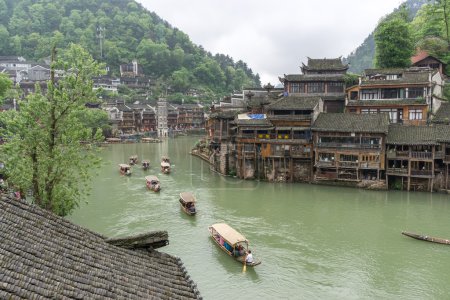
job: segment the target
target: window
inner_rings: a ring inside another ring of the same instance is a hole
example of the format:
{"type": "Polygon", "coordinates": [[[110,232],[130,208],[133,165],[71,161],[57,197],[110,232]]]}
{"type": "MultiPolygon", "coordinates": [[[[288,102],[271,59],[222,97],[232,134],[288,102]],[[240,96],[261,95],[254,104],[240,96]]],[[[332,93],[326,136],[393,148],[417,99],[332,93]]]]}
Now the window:
{"type": "Polygon", "coordinates": [[[329,82],[328,85],[328,93],[340,93],[344,92],[343,83],[341,82],[329,82]]]}
{"type": "Polygon", "coordinates": [[[387,80],[394,80],[398,79],[398,76],[395,74],[388,74],[386,77],[387,80]]]}
{"type": "Polygon", "coordinates": [[[303,83],[293,82],[291,84],[290,82],[289,92],[292,93],[304,93],[304,85],[303,83]]]}
{"type": "Polygon", "coordinates": [[[324,84],[321,82],[312,82],[308,83],[308,93],[324,93],[324,84]]]}
{"type": "Polygon", "coordinates": [[[398,115],[398,109],[380,109],[380,113],[387,113],[389,114],[389,118],[391,123],[397,123],[399,113],[398,115]]]}
{"type": "Polygon", "coordinates": [[[378,90],[376,89],[367,89],[365,90],[361,90],[361,98],[362,100],[366,100],[377,99],[378,97],[378,90]]]}
{"type": "Polygon", "coordinates": [[[424,96],[424,89],[422,88],[409,88],[408,91],[408,97],[406,98],[420,98],[424,96]]]}
{"type": "Polygon", "coordinates": [[[354,162],[358,161],[358,156],[356,155],[349,155],[341,154],[340,157],[340,161],[343,161],[354,162]]]}
{"type": "Polygon", "coordinates": [[[361,113],[364,114],[376,114],[378,113],[378,109],[372,108],[370,109],[361,109],[361,113]]]}
{"type": "Polygon", "coordinates": [[[401,92],[399,89],[383,89],[381,98],[384,99],[396,99],[400,98],[401,92]]]}
{"type": "Polygon", "coordinates": [[[412,120],[422,120],[422,110],[418,109],[412,109],[410,110],[409,111],[409,119],[412,120]]]}

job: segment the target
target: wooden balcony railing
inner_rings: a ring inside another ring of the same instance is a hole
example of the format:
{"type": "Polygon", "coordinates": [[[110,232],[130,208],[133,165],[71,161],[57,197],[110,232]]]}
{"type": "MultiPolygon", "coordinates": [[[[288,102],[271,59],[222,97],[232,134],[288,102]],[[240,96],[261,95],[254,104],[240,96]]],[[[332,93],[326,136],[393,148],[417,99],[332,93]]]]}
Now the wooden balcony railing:
{"type": "Polygon", "coordinates": [[[360,144],[342,143],[338,143],[330,142],[328,143],[318,143],[317,146],[319,148],[342,148],[361,149],[381,149],[381,147],[380,145],[372,144],[360,144]]]}
{"type": "Polygon", "coordinates": [[[339,161],[338,163],[339,167],[350,168],[356,168],[360,165],[359,164],[358,162],[346,161],[339,161]]]}
{"type": "Polygon", "coordinates": [[[430,170],[411,170],[411,175],[420,176],[433,176],[433,172],[430,170]]]}
{"type": "Polygon", "coordinates": [[[388,174],[392,174],[396,175],[394,174],[404,175],[408,174],[408,172],[407,168],[388,168],[387,171],[388,174]]]}
{"type": "Polygon", "coordinates": [[[430,152],[411,152],[411,158],[420,159],[432,159],[432,154],[434,153],[430,152]]]}

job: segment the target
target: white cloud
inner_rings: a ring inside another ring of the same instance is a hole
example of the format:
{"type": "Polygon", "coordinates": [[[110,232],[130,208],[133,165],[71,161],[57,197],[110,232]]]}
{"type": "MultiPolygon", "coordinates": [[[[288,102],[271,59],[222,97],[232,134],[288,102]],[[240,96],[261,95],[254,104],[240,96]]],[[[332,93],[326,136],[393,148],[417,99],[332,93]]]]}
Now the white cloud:
{"type": "Polygon", "coordinates": [[[259,73],[263,84],[267,83],[278,84],[278,75],[300,73],[299,67],[308,57],[317,58],[346,56],[360,45],[368,34],[373,31],[380,18],[384,16],[400,5],[401,0],[324,0],[320,1],[288,0],[283,1],[263,0],[188,0],[137,0],[145,7],[190,36],[191,40],[213,54],[220,53],[231,56],[235,61],[243,60],[255,73],[259,73]]]}

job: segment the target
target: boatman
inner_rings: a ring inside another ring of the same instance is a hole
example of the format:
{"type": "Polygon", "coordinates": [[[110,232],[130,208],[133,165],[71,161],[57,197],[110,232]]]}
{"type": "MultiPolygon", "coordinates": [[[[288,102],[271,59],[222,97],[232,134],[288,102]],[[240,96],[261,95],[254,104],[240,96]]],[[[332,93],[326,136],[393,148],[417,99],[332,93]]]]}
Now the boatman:
{"type": "Polygon", "coordinates": [[[246,263],[253,263],[253,257],[251,251],[252,250],[249,250],[247,255],[246,258],[246,263]]]}

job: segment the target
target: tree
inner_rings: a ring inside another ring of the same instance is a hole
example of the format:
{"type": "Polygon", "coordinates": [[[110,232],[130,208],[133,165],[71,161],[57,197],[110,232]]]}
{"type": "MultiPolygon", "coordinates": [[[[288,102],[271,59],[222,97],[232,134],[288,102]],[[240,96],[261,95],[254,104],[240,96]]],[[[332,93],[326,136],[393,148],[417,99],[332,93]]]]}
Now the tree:
{"type": "Polygon", "coordinates": [[[394,17],[390,19],[382,21],[378,26],[375,32],[374,38],[375,40],[375,67],[382,68],[406,67],[410,66],[410,59],[414,51],[412,39],[409,30],[408,25],[404,19],[400,17],[394,17]]]}
{"type": "Polygon", "coordinates": [[[0,73],[0,104],[2,103],[3,99],[7,92],[12,86],[13,84],[12,82],[6,74],[0,73]]]}
{"type": "Polygon", "coordinates": [[[89,115],[86,110],[85,103],[95,100],[91,77],[99,74],[99,66],[84,49],[76,45],[71,45],[62,59],[55,60],[55,49],[52,54],[51,77],[46,94],[39,90],[19,103],[21,111],[9,111],[0,116],[2,123],[6,125],[1,134],[8,137],[8,142],[3,147],[1,154],[6,167],[9,182],[22,190],[31,191],[34,203],[61,216],[70,214],[89,189],[89,181],[93,173],[93,169],[99,162],[94,146],[88,148],[83,141],[92,142],[99,141],[101,137],[101,130],[93,130],[91,126],[86,126],[87,122],[85,118],[89,115]],[[55,70],[62,70],[65,76],[56,82],[55,75],[55,70]],[[81,115],[84,119],[80,121],[81,115]]]}

